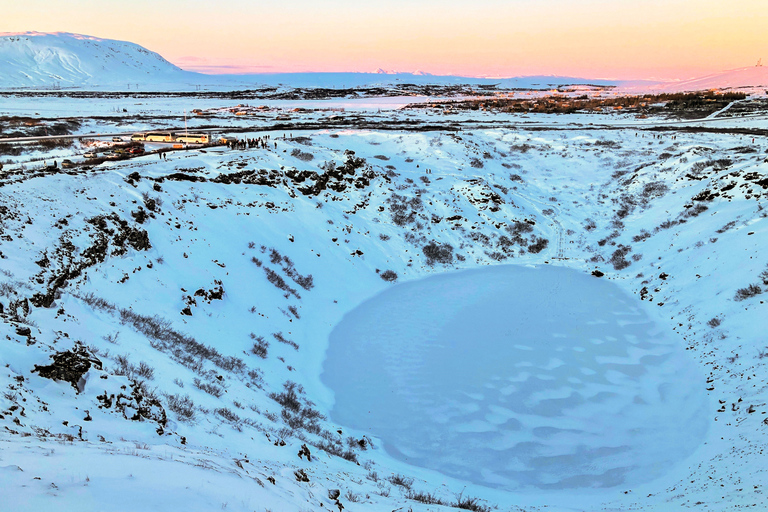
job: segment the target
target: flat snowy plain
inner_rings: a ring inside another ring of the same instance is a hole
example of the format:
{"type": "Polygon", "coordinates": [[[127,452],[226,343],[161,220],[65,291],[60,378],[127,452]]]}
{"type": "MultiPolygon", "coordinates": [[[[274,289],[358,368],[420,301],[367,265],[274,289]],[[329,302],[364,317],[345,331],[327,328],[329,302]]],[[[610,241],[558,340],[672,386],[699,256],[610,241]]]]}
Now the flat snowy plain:
{"type": "MultiPolygon", "coordinates": [[[[624,115],[518,116],[478,112],[439,116],[419,110],[356,110],[352,102],[342,117],[365,111],[373,123],[370,128],[271,129],[276,112],[262,118],[219,117],[242,137],[271,136],[269,149],[232,150],[216,148],[152,155],[67,172],[41,172],[39,159],[63,158],[85,151],[80,146],[2,158],[0,266],[0,344],[0,487],[7,510],[332,510],[452,510],[458,504],[474,510],[759,510],[765,506],[767,316],[763,292],[741,299],[736,292],[752,284],[765,291],[767,143],[763,135],[728,132],[728,128],[768,129],[763,118],[687,122],[727,129],[721,133],[652,130],[661,120],[635,121],[624,115]],[[44,378],[36,368],[67,352],[91,361],[80,383],[44,378]],[[374,123],[385,119],[462,122],[461,130],[376,130],[374,123]]],[[[84,116],[80,131],[152,128],[149,117],[113,116],[114,104],[103,103],[105,119],[91,119],[99,105],[64,99],[39,103],[44,115],[84,116]]],[[[36,114],[35,102],[0,99],[0,114],[36,114]]],[[[175,122],[192,107],[147,99],[146,112],[168,110],[175,122]]],[[[324,120],[327,112],[293,113],[294,119],[324,120]]]]}

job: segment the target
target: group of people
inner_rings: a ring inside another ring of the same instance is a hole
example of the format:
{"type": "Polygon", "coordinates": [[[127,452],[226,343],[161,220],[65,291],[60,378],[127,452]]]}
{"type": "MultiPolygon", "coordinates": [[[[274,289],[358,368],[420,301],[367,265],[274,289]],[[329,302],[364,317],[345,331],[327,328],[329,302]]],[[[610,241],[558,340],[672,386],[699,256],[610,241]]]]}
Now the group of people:
{"type": "MultiPolygon", "coordinates": [[[[253,148],[262,149],[268,149],[268,140],[272,137],[269,135],[265,135],[265,136],[253,138],[248,138],[241,140],[228,140],[227,145],[229,149],[249,149],[253,148]]],[[[275,148],[277,147],[277,143],[275,142],[275,148]]]]}

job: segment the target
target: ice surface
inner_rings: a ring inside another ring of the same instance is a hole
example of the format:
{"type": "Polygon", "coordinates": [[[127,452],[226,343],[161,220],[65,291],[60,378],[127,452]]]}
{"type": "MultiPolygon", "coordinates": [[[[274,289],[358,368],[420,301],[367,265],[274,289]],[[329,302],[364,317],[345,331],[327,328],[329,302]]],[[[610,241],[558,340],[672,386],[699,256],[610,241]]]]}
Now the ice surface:
{"type": "Polygon", "coordinates": [[[661,333],[641,303],[610,282],[566,268],[503,266],[442,275],[393,287],[349,312],[331,334],[322,380],[336,395],[331,417],[341,424],[364,430],[381,439],[390,454],[409,463],[480,484],[513,490],[598,488],[638,484],[657,478],[695,450],[707,432],[702,378],[677,343],[661,333]]]}

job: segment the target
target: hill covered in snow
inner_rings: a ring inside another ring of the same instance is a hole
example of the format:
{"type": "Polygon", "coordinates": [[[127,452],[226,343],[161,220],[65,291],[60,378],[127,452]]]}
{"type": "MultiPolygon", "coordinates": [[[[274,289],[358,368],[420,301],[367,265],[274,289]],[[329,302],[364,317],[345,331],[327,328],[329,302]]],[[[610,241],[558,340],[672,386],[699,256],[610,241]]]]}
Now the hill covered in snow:
{"type": "Polygon", "coordinates": [[[28,88],[121,86],[125,88],[137,83],[160,83],[184,81],[191,74],[170,63],[158,54],[133,43],[70,33],[48,33],[27,32],[10,34],[0,34],[0,88],[28,88]]]}

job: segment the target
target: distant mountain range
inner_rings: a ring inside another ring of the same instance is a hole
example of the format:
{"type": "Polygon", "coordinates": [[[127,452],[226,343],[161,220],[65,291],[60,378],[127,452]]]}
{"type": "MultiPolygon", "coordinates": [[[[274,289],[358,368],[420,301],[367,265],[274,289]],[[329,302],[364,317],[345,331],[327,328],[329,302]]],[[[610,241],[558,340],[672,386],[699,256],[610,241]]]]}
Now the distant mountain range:
{"type": "Polygon", "coordinates": [[[379,69],[371,73],[303,73],[224,75],[209,75],[186,71],[171,63],[158,54],[133,43],[62,32],[54,33],[25,32],[0,34],[0,90],[28,89],[141,90],[227,90],[273,86],[344,88],[370,86],[384,86],[408,83],[423,85],[475,84],[513,89],[546,89],[567,85],[583,85],[613,86],[629,90],[693,90],[728,87],[768,86],[768,67],[743,68],[688,81],[668,82],[600,80],[576,77],[552,76],[533,76],[506,78],[486,78],[432,75],[424,72],[402,73],[379,69]]]}

